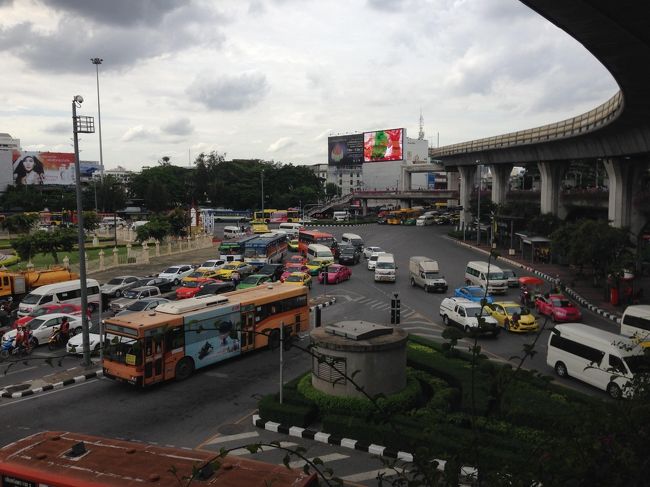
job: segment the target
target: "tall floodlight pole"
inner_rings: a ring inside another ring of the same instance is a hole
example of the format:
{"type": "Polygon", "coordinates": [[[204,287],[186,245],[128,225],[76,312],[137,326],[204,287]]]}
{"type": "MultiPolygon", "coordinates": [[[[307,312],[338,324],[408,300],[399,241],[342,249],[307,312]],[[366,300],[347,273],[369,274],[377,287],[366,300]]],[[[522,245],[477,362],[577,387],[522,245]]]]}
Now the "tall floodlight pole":
{"type": "Polygon", "coordinates": [[[103,160],[102,133],[101,124],[100,93],[99,82],[99,65],[103,63],[103,59],[99,58],[91,58],[91,62],[96,66],[96,76],[97,98],[98,124],[99,145],[100,157],[100,182],[103,178],[103,172],[104,171],[103,160]]]}
{"type": "Polygon", "coordinates": [[[89,329],[87,311],[88,310],[87,287],[85,256],[85,237],[84,232],[80,165],[79,156],[78,133],[94,133],[94,117],[77,116],[77,110],[83,102],[83,97],[80,95],[75,95],[72,101],[73,132],[74,138],[75,166],[77,216],[78,236],[80,279],[82,335],[83,357],[83,366],[90,367],[89,329]]]}
{"type": "Polygon", "coordinates": [[[481,194],[482,176],[481,174],[482,166],[478,160],[477,160],[478,184],[477,207],[477,245],[480,245],[480,234],[481,230],[480,223],[480,212],[481,194]]]}
{"type": "Polygon", "coordinates": [[[264,211],[265,207],[264,200],[264,169],[262,169],[261,172],[261,206],[262,218],[264,224],[265,222],[265,218],[264,211]]]}

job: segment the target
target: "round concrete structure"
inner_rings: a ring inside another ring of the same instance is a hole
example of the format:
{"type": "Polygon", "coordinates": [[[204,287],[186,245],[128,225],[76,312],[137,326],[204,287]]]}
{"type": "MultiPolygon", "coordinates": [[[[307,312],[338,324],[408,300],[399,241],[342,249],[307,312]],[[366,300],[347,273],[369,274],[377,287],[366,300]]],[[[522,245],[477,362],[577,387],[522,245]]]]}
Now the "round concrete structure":
{"type": "Polygon", "coordinates": [[[406,346],[408,334],[404,330],[362,321],[345,321],[321,328],[314,329],[310,334],[314,347],[312,351],[322,359],[312,359],[312,383],[315,388],[330,395],[350,397],[364,397],[363,393],[356,388],[346,376],[350,378],[370,396],[381,394],[394,394],[404,389],[406,385],[406,346]]]}

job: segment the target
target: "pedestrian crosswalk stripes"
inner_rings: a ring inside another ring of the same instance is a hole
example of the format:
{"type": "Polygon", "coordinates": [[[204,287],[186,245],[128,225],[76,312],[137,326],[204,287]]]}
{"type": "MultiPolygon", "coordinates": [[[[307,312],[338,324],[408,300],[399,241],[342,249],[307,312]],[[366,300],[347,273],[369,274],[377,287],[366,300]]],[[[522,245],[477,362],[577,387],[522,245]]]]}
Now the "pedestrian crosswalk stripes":
{"type": "Polygon", "coordinates": [[[222,436],[217,437],[210,440],[204,445],[222,444],[231,441],[238,441],[250,438],[255,438],[260,436],[256,431],[247,432],[238,434],[222,436]]]}

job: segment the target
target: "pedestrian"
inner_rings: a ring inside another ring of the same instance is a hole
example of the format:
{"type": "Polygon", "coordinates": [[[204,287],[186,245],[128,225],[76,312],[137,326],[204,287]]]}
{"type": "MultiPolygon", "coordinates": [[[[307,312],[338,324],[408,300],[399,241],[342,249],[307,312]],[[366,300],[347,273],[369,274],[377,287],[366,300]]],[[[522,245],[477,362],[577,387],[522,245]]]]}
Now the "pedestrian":
{"type": "Polygon", "coordinates": [[[234,270],[231,275],[231,280],[236,288],[240,281],[240,275],[238,271],[234,270]]]}

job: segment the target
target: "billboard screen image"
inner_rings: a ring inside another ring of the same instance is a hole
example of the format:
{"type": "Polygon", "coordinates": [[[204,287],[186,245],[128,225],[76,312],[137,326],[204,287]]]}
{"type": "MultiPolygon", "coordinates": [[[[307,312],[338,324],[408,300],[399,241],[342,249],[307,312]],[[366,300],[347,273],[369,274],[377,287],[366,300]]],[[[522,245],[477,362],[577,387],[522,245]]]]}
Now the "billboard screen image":
{"type": "Polygon", "coordinates": [[[404,133],[402,128],[397,129],[383,130],[371,132],[366,132],[363,134],[364,140],[364,162],[397,161],[403,160],[403,153],[404,133]]]}
{"type": "Polygon", "coordinates": [[[350,135],[328,137],[328,165],[360,165],[363,161],[363,134],[352,134],[350,135]]]}
{"type": "MultiPolygon", "coordinates": [[[[60,185],[75,185],[75,153],[34,152],[29,151],[13,151],[13,183],[17,185],[35,185],[39,184],[60,185]]],[[[92,162],[80,162],[81,179],[92,177],[93,172],[101,170],[99,164],[92,162]]]]}

